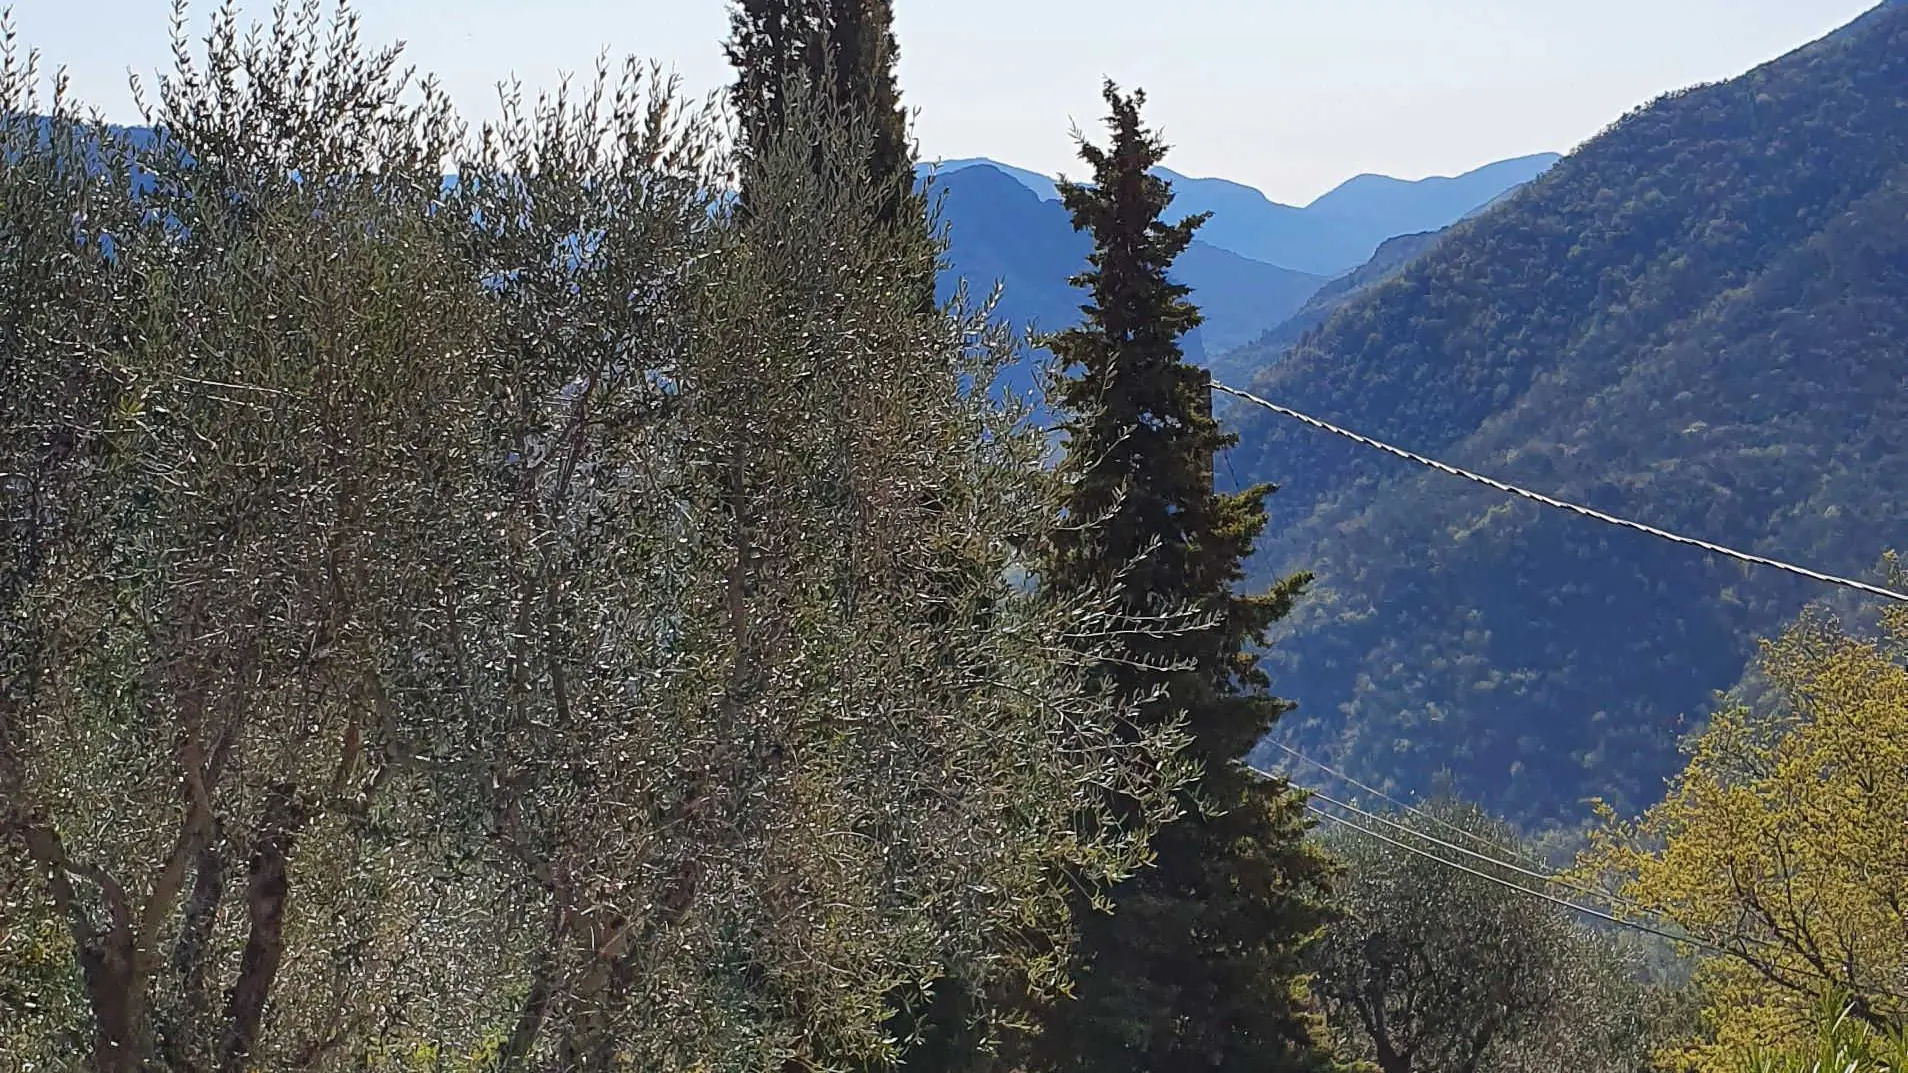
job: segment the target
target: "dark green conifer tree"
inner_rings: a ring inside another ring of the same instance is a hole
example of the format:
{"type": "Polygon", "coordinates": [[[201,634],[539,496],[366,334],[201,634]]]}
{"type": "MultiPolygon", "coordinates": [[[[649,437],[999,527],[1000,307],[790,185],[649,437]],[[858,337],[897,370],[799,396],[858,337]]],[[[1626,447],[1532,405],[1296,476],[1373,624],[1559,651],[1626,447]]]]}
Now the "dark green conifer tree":
{"type": "Polygon", "coordinates": [[[871,181],[880,191],[885,214],[892,220],[912,222],[923,218],[924,203],[915,195],[915,157],[895,73],[899,50],[893,31],[893,15],[890,0],[830,0],[829,44],[836,61],[833,72],[836,97],[856,113],[870,117],[873,127],[868,168],[871,181]]]}
{"type": "Polygon", "coordinates": [[[1320,898],[1328,864],[1306,841],[1303,800],[1286,784],[1259,780],[1238,763],[1288,705],[1274,696],[1250,649],[1288,611],[1309,578],[1290,576],[1262,594],[1238,595],[1243,563],[1266,524],[1267,485],[1216,495],[1212,461],[1234,441],[1213,420],[1209,374],[1184,360],[1179,340],[1201,320],[1186,288],[1169,281],[1168,271],[1206,217],[1164,224],[1171,185],[1151,172],[1166,148],[1142,123],[1143,94],[1124,95],[1108,82],[1110,147],[1082,144],[1081,155],[1093,168],[1093,184],[1062,186],[1075,226],[1096,239],[1089,270],[1072,281],[1091,293],[1083,325],[1049,339],[1061,369],[1052,399],[1066,417],[1070,528],[1052,551],[1043,582],[1058,592],[1108,581],[1121,573],[1131,611],[1146,616],[1189,605],[1203,613],[1198,626],[1135,639],[1130,660],[1103,671],[1137,696],[1164,690],[1150,710],[1161,721],[1185,712],[1204,774],[1186,815],[1158,839],[1156,865],[1114,891],[1115,914],[1083,913],[1076,999],[1049,1010],[1037,1065],[1058,1070],[1176,1073],[1191,1070],[1262,1073],[1335,1069],[1301,971],[1302,953],[1327,920],[1320,898]]]}
{"type": "Polygon", "coordinates": [[[925,225],[925,202],[916,194],[913,149],[895,75],[898,54],[890,0],[738,0],[731,13],[732,33],[726,51],[738,74],[730,96],[739,120],[743,148],[762,144],[785,126],[791,80],[822,93],[846,114],[868,124],[867,180],[880,192],[883,221],[925,225]]]}

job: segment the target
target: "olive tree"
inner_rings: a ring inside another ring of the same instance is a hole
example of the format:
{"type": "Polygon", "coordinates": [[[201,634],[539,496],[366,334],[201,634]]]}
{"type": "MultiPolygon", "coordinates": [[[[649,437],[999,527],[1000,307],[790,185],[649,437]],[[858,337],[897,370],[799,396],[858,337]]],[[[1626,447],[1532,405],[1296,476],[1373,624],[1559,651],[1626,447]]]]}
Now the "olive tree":
{"type": "Polygon", "coordinates": [[[1317,949],[1314,987],[1348,1053],[1365,1057],[1385,1073],[1522,1073],[1565,1068],[1596,1073],[1640,1073],[1651,1068],[1651,1049],[1668,1038],[1663,1027],[1678,1012],[1674,990],[1647,985],[1638,945],[1578,924],[1566,909],[1513,888],[1559,893],[1515,868],[1528,868],[1528,848],[1510,827],[1466,803],[1439,797],[1422,808],[1358,822],[1369,834],[1333,824],[1323,839],[1344,870],[1335,892],[1340,916],[1317,949]]]}
{"type": "Polygon", "coordinates": [[[470,140],[436,91],[307,2],[249,36],[223,7],[202,58],[180,37],[144,136],[88,125],[61,99],[41,122],[28,63],[10,57],[0,80],[0,460],[6,540],[0,578],[0,1001],[0,1027],[31,1033],[20,1048],[96,1069],[740,1069],[891,1064],[907,1045],[908,1004],[952,985],[978,995],[1062,986],[1071,890],[1112,883],[1137,868],[1186,777],[1176,725],[1141,727],[1086,674],[1134,633],[1173,626],[1124,618],[1105,593],[1044,598],[1022,580],[1057,511],[1040,433],[987,389],[1013,347],[966,304],[924,316],[916,284],[932,251],[881,218],[862,123],[816,99],[775,143],[752,147],[750,213],[731,212],[734,165],[721,119],[642,68],[520,105],[470,140]]]}
{"type": "Polygon", "coordinates": [[[432,625],[421,611],[438,579],[433,551],[457,504],[432,492],[482,466],[469,418],[482,412],[482,386],[467,362],[476,295],[433,208],[454,127],[443,99],[427,86],[408,104],[393,53],[360,49],[347,16],[323,36],[315,8],[280,10],[271,41],[241,39],[232,11],[221,13],[203,66],[186,59],[159,87],[151,137],[137,140],[81,123],[63,101],[36,121],[25,67],[7,70],[7,286],[32,290],[14,310],[3,361],[11,547],[21,551],[7,586],[7,693],[0,719],[0,774],[9,840],[66,926],[88,1010],[95,1068],[242,1068],[259,1060],[269,1020],[273,1054],[317,1061],[352,1034],[378,984],[413,972],[407,937],[431,892],[407,833],[422,829],[391,757],[403,722],[431,716],[396,686],[432,625]]]}
{"type": "Polygon", "coordinates": [[[878,191],[858,179],[867,131],[821,99],[792,111],[788,134],[755,150],[747,218],[707,202],[718,179],[686,149],[666,152],[667,113],[593,98],[574,106],[556,100],[524,126],[498,132],[496,155],[465,170],[509,334],[517,428],[507,436],[513,544],[486,589],[488,626],[466,614],[477,705],[465,750],[492,758],[496,828],[548,922],[505,1061],[591,1067],[624,1058],[666,1069],[712,1053],[739,1069],[792,1060],[883,1064],[897,1059],[896,1001],[954,979],[984,986],[1003,973],[1046,982],[1063,946],[1069,884],[1110,882],[1139,866],[1147,830],[1170,816],[1176,732],[1135,733],[1124,707],[1086,683],[1086,653],[1113,646],[1130,629],[1102,597],[1058,604],[1015,581],[1053,512],[1040,439],[1020,413],[988,402],[987,384],[1012,347],[974,311],[922,317],[908,282],[919,275],[919,239],[880,219],[878,191]],[[1100,786],[1131,796],[1144,823],[1115,822],[1100,786]],[[663,215],[688,242],[662,248],[639,223],[663,215]]]}

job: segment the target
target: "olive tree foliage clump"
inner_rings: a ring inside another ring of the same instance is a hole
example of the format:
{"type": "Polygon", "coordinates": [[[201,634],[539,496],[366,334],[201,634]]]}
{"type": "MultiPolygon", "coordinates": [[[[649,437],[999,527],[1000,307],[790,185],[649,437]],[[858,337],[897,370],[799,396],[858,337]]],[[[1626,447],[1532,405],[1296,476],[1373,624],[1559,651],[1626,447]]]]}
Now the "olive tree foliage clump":
{"type": "Polygon", "coordinates": [[[1038,433],[984,389],[1012,348],[975,309],[919,316],[920,244],[885,224],[863,168],[869,132],[825,105],[797,109],[777,142],[752,149],[750,214],[735,220],[720,117],[640,68],[522,106],[468,140],[443,97],[358,41],[353,18],[304,4],[248,36],[225,7],[201,56],[180,36],[142,138],[83,122],[66,99],[36,100],[32,59],[10,50],[0,74],[0,791],[0,1022],[10,1051],[56,1069],[765,1069],[820,1061],[879,1068],[903,1051],[894,999],[957,983],[978,994],[1051,981],[1066,945],[1071,884],[1109,884],[1136,869],[1183,780],[1178,727],[1144,728],[1084,673],[1137,629],[1102,593],[1047,599],[1019,582],[1055,511],[1038,433]]]}
{"type": "MultiPolygon", "coordinates": [[[[1067,882],[1110,883],[1143,862],[1147,831],[1170,817],[1176,732],[1133,736],[1129,711],[1087,682],[1086,660],[1142,624],[1118,619],[1106,597],[1050,603],[1016,586],[1025,548],[1052,516],[1040,440],[1021,413],[988,405],[984,389],[1012,347],[976,313],[919,318],[913,291],[919,240],[878,218],[881,192],[860,182],[867,132],[812,97],[781,138],[754,151],[749,216],[739,223],[696,200],[668,207],[693,242],[661,254],[631,224],[648,198],[707,196],[720,176],[673,173],[667,153],[617,191],[608,166],[577,166],[595,147],[593,104],[525,129],[516,154],[473,172],[488,266],[510,311],[508,350],[557,378],[521,387],[524,431],[508,443],[520,520],[487,667],[530,666],[525,683],[497,682],[484,737],[465,746],[513,772],[493,777],[502,843],[546,912],[530,988],[503,1051],[512,1060],[550,1040],[559,1065],[676,1068],[722,1054],[725,1068],[765,1068],[791,1057],[884,1065],[902,1053],[889,1000],[947,981],[1040,980],[1067,925],[1067,882]],[[1147,822],[1114,823],[1099,786],[1132,797],[1147,822]],[[547,135],[550,123],[577,125],[566,150],[547,135]],[[556,247],[565,267],[524,268],[556,247]]],[[[669,130],[667,115],[651,109],[645,127],[669,130]]]]}
{"type": "Polygon", "coordinates": [[[1623,938],[1585,928],[1558,905],[1514,888],[1557,894],[1517,869],[1529,867],[1530,851],[1509,826],[1462,802],[1442,797],[1415,811],[1399,811],[1358,822],[1367,833],[1332,824],[1321,840],[1345,870],[1334,893],[1342,916],[1316,950],[1314,987],[1347,1054],[1371,1062],[1383,1073],[1526,1073],[1562,1069],[1599,1073],[1642,1073],[1653,1068],[1652,1052],[1688,1015],[1676,991],[1647,982],[1642,949],[1623,938]]]}
{"type": "MultiPolygon", "coordinates": [[[[406,1016],[399,999],[445,961],[414,947],[430,938],[429,906],[451,913],[476,887],[439,881],[429,819],[406,805],[418,788],[395,760],[408,734],[440,717],[437,703],[413,681],[442,626],[430,609],[456,562],[438,551],[471,499],[449,490],[473,484],[487,465],[470,419],[484,410],[476,299],[431,209],[455,132],[443,99],[426,84],[410,94],[391,54],[360,49],[347,21],[321,44],[314,13],[285,11],[274,43],[243,41],[230,18],[219,20],[202,66],[187,59],[157,89],[158,134],[141,146],[80,124],[62,97],[39,119],[32,65],[11,54],[0,79],[4,120],[0,286],[8,292],[0,355],[0,469],[5,469],[4,694],[0,696],[0,805],[9,872],[29,871],[36,883],[8,882],[62,920],[86,1014],[79,1047],[98,1069],[239,1068],[266,1056],[317,1062],[379,1019],[406,1016]],[[366,993],[393,997],[382,1010],[353,1001],[366,993]]],[[[451,992],[434,1015],[455,1017],[467,999],[451,992]]]]}

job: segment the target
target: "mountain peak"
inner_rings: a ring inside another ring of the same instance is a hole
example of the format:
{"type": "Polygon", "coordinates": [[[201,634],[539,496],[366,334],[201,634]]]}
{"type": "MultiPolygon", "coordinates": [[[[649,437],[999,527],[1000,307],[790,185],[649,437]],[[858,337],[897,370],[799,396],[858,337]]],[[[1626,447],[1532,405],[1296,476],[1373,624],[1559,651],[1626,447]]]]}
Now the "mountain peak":
{"type": "Polygon", "coordinates": [[[1247,202],[1255,202],[1283,209],[1296,208],[1272,199],[1262,191],[1246,184],[1220,177],[1190,176],[1162,167],[1152,169],[1153,173],[1171,182],[1176,189],[1188,185],[1196,185],[1214,193],[1223,192],[1247,202]]]}
{"type": "Polygon", "coordinates": [[[1059,195],[1055,179],[1027,169],[1017,167],[985,157],[969,157],[917,165],[917,176],[938,175],[944,177],[975,168],[988,168],[1015,180],[1043,200],[1058,200],[1059,195]]]}
{"type": "Polygon", "coordinates": [[[1389,217],[1393,213],[1411,213],[1428,223],[1439,216],[1454,219],[1513,188],[1533,180],[1563,158],[1558,153],[1544,152],[1495,162],[1452,176],[1431,176],[1412,181],[1373,173],[1361,174],[1337,186],[1308,205],[1306,209],[1340,215],[1389,217]]]}

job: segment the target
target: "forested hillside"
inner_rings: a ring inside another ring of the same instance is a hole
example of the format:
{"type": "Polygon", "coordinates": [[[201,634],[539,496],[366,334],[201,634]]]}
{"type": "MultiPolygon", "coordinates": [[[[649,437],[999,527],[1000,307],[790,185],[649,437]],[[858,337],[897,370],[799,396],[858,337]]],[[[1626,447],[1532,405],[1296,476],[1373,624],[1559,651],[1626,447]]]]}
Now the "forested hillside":
{"type": "MultiPolygon", "coordinates": [[[[1908,532],[1908,9],[1891,3],[1835,35],[1730,82],[1671,95],[1627,117],[1500,206],[1458,226],[1432,250],[1332,315],[1322,329],[1280,362],[1269,348],[1240,358],[1263,367],[1254,388],[1270,398],[1418,451],[1640,520],[1842,573],[1862,573],[1908,532]]],[[[1638,802],[1656,799],[1692,717],[1740,673],[1756,636],[1773,634],[1817,589],[1520,503],[1255,413],[1230,463],[1239,478],[1281,481],[1261,566],[1268,577],[1302,565],[1318,580],[1273,656],[1280,688],[1302,704],[1280,732],[1375,779],[1421,788],[1449,768],[1459,789],[1524,819],[1580,822],[1591,794],[1638,802]]]]}
{"type": "Polygon", "coordinates": [[[1376,286],[1398,275],[1406,266],[1436,245],[1446,235],[1448,229],[1400,235],[1383,242],[1367,263],[1319,288],[1298,311],[1246,345],[1211,355],[1208,364],[1215,376],[1226,382],[1242,383],[1329,321],[1332,315],[1376,286]]]}

